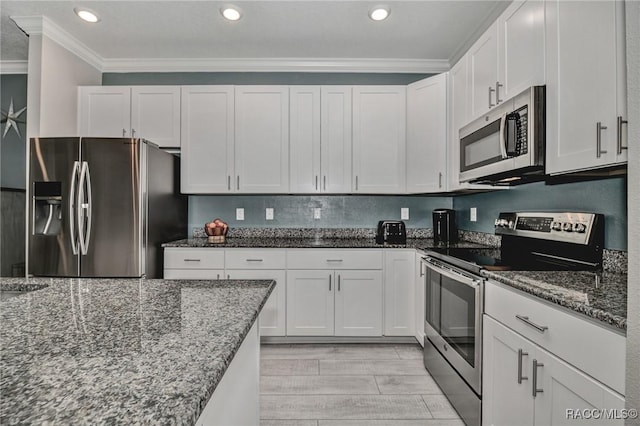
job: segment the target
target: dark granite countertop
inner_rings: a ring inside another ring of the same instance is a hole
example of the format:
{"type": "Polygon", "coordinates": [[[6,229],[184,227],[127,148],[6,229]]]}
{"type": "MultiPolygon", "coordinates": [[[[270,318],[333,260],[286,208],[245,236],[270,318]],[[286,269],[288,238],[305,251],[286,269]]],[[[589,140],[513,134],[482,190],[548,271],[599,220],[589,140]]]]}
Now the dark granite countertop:
{"type": "Polygon", "coordinates": [[[25,290],[30,286],[45,287],[7,300],[0,304],[0,424],[194,424],[202,411],[266,301],[275,284],[271,280],[201,281],[192,280],[0,278],[0,289],[25,290]]]}
{"type": "MultiPolygon", "coordinates": [[[[405,244],[377,244],[374,238],[363,238],[359,237],[353,238],[280,238],[266,237],[244,238],[227,238],[225,243],[219,244],[213,243],[209,243],[207,238],[199,238],[195,238],[183,239],[162,244],[162,247],[169,248],[286,248],[373,248],[381,249],[394,248],[421,249],[430,249],[438,246],[432,238],[408,238],[405,244]]],[[[483,247],[483,245],[472,242],[462,241],[449,246],[453,247],[483,247]]]]}
{"type": "Polygon", "coordinates": [[[608,272],[599,273],[579,271],[483,271],[483,275],[496,281],[572,310],[620,329],[626,330],[627,324],[626,318],[627,310],[627,274],[608,272]]]}

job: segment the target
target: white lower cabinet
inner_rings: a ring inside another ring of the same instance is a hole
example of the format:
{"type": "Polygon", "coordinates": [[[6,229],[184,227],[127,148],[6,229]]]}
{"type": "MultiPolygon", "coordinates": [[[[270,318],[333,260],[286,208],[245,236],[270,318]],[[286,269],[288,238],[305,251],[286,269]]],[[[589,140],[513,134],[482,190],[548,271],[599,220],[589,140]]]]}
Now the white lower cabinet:
{"type": "MultiPolygon", "coordinates": [[[[607,417],[607,410],[617,410],[619,414],[624,407],[623,397],[566,362],[548,352],[486,315],[484,319],[483,358],[483,425],[565,425],[582,423],[586,419],[578,417],[598,412],[607,417]]],[[[624,424],[621,419],[610,419],[604,417],[597,419],[597,424],[602,425],[624,424]]]]}
{"type": "Polygon", "coordinates": [[[425,329],[425,301],[426,303],[425,294],[425,275],[426,273],[424,264],[422,262],[422,258],[424,254],[418,251],[415,255],[414,269],[415,291],[414,307],[415,311],[414,315],[415,321],[415,337],[420,345],[424,347],[425,329]]]}
{"type": "Polygon", "coordinates": [[[414,272],[415,250],[392,249],[384,251],[384,306],[385,313],[384,330],[384,336],[415,336],[415,330],[415,279],[414,272]]]}
{"type": "Polygon", "coordinates": [[[287,336],[382,336],[382,271],[342,270],[288,270],[287,275],[287,336]]]}

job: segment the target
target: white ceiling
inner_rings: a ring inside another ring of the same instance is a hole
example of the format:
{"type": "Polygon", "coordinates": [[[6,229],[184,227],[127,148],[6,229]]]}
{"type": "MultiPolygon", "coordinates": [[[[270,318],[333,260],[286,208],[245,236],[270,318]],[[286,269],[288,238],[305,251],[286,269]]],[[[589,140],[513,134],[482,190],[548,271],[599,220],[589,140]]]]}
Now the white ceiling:
{"type": "Polygon", "coordinates": [[[222,5],[230,2],[208,1],[12,1],[2,0],[0,6],[0,60],[27,60],[28,38],[9,17],[14,16],[45,16],[103,60],[198,59],[245,59],[306,58],[344,60],[348,59],[405,60],[449,60],[457,55],[508,5],[508,1],[473,0],[469,1],[385,1],[392,11],[387,21],[375,22],[369,19],[367,13],[379,1],[314,1],[300,0],[278,1],[231,1],[242,9],[243,17],[239,22],[226,22],[218,12],[222,5]],[[101,21],[96,24],[85,23],[75,16],[73,8],[80,5],[88,7],[99,14],[101,21]]]}

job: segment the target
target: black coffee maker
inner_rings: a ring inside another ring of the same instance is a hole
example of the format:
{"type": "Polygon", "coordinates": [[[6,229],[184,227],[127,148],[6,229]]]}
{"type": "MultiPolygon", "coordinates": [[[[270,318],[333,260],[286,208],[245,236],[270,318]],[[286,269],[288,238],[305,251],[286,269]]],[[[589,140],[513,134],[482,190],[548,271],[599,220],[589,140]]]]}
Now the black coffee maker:
{"type": "Polygon", "coordinates": [[[433,227],[434,243],[453,243],[457,242],[458,236],[458,232],[456,222],[455,210],[449,209],[437,209],[433,211],[433,227]]]}

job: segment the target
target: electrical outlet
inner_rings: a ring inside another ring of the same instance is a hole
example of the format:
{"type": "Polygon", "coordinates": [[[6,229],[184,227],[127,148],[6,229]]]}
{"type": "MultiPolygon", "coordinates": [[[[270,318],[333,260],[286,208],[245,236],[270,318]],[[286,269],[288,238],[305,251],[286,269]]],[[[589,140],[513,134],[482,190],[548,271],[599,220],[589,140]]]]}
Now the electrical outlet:
{"type": "Polygon", "coordinates": [[[266,220],[273,220],[274,218],[274,209],[272,208],[266,208],[265,213],[266,220]]]}
{"type": "Polygon", "coordinates": [[[477,208],[475,207],[471,207],[470,210],[470,221],[473,222],[477,222],[477,208]]]}
{"type": "Polygon", "coordinates": [[[321,208],[313,208],[314,212],[313,215],[314,219],[321,219],[321,208]]]}
{"type": "Polygon", "coordinates": [[[243,219],[244,221],[244,208],[236,208],[236,220],[242,221],[243,219]]]}
{"type": "Polygon", "coordinates": [[[401,220],[409,220],[409,208],[401,208],[401,220]]]}

